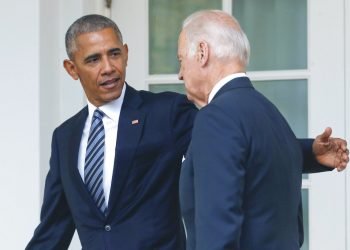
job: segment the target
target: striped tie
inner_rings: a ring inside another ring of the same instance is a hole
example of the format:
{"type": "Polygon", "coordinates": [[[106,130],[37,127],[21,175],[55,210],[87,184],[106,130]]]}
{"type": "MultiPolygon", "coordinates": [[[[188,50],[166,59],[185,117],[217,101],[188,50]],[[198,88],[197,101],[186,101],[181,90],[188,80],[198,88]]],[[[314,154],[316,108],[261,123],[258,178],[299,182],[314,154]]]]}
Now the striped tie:
{"type": "Polygon", "coordinates": [[[102,111],[96,109],[93,115],[91,126],[89,134],[86,152],[84,173],[84,177],[85,183],[92,196],[101,212],[106,215],[107,205],[106,207],[103,185],[103,177],[104,155],[104,147],[105,137],[104,128],[103,124],[102,119],[104,115],[102,111]]]}

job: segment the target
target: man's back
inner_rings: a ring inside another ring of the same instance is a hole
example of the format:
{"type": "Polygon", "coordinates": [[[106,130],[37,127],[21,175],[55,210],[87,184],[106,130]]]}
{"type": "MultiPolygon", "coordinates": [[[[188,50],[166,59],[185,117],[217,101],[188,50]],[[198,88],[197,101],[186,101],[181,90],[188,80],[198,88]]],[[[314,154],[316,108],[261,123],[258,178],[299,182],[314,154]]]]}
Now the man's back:
{"type": "Polygon", "coordinates": [[[190,242],[187,248],[205,250],[226,249],[259,250],[290,250],[299,249],[297,216],[300,197],[302,158],[299,145],[293,133],[279,111],[264,97],[252,88],[248,78],[237,78],[224,86],[210,103],[198,113],[194,126],[192,140],[188,157],[182,169],[181,180],[181,201],[187,229],[192,228],[191,223],[195,224],[196,232],[187,232],[195,235],[195,242],[190,242]],[[188,194],[193,192],[194,204],[188,204],[188,194]],[[193,178],[195,186],[188,185],[187,178],[193,178]],[[196,215],[192,218],[194,211],[196,215]]]}

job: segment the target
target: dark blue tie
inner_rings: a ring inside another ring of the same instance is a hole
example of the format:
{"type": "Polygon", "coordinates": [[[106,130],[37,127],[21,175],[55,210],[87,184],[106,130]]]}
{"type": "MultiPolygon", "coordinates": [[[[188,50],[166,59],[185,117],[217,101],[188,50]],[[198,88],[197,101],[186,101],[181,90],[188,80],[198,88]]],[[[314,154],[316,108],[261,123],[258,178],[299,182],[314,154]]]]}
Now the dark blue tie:
{"type": "Polygon", "coordinates": [[[105,201],[104,191],[103,186],[103,177],[104,155],[105,134],[102,119],[104,115],[102,111],[96,109],[93,115],[91,126],[89,134],[86,152],[84,173],[84,177],[85,183],[92,196],[101,212],[105,214],[107,209],[105,201]]]}

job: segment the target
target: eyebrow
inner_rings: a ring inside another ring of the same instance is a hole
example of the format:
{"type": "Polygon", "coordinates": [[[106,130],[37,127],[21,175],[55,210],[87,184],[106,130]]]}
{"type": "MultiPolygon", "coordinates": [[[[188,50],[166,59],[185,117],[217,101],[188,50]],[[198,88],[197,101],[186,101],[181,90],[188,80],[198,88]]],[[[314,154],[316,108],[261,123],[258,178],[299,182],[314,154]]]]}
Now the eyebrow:
{"type": "MultiPolygon", "coordinates": [[[[90,60],[94,58],[97,58],[101,56],[101,54],[99,53],[94,53],[96,54],[92,54],[88,56],[84,59],[84,62],[88,62],[90,60]]],[[[108,54],[117,52],[121,52],[121,49],[119,48],[113,48],[109,50],[108,49],[108,54]]]]}
{"type": "Polygon", "coordinates": [[[108,53],[121,52],[121,49],[119,48],[113,48],[109,50],[108,53]]]}

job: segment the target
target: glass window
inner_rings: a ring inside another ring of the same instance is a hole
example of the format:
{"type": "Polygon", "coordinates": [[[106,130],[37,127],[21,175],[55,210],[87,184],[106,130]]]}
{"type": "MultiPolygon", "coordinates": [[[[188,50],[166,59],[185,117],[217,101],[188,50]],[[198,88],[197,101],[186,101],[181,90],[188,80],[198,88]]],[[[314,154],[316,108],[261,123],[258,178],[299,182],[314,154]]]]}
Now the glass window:
{"type": "Polygon", "coordinates": [[[157,93],[167,91],[177,92],[178,93],[185,94],[185,89],[184,84],[150,84],[149,86],[149,90],[152,92],[157,93]]]}
{"type": "Polygon", "coordinates": [[[306,138],[308,133],[308,111],[307,88],[307,80],[280,80],[276,81],[257,81],[253,82],[254,87],[260,92],[264,95],[273,103],[274,103],[286,119],[288,123],[298,138],[306,138]]]}
{"type": "Polygon", "coordinates": [[[251,58],[248,70],[252,71],[267,70],[307,69],[307,1],[303,0],[267,0],[263,1],[259,0],[233,0],[233,15],[237,18],[248,37],[251,45],[251,58]]]}
{"type": "Polygon", "coordinates": [[[159,0],[149,0],[149,74],[174,74],[178,72],[177,51],[177,41],[179,33],[181,29],[182,21],[189,15],[195,11],[202,9],[222,9],[222,0],[190,0],[192,1],[184,0],[169,1],[159,0]]]}
{"type": "MultiPolygon", "coordinates": [[[[298,138],[306,138],[308,128],[307,123],[308,119],[307,106],[308,101],[307,98],[307,80],[281,80],[279,81],[257,81],[253,82],[254,87],[276,105],[276,106],[285,118],[298,138]]],[[[156,92],[171,91],[181,93],[185,93],[184,84],[149,84],[149,91],[156,92]]]]}
{"type": "MultiPolygon", "coordinates": [[[[307,98],[307,80],[281,80],[279,81],[257,81],[253,82],[254,87],[276,105],[276,106],[285,118],[298,138],[306,138],[308,129],[307,124],[308,119],[307,106],[308,101],[307,98]]],[[[173,91],[180,93],[185,93],[185,89],[183,84],[149,84],[149,90],[153,92],[173,91]]]]}

